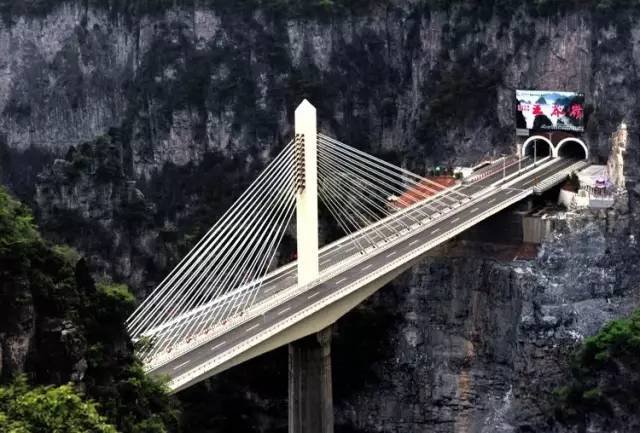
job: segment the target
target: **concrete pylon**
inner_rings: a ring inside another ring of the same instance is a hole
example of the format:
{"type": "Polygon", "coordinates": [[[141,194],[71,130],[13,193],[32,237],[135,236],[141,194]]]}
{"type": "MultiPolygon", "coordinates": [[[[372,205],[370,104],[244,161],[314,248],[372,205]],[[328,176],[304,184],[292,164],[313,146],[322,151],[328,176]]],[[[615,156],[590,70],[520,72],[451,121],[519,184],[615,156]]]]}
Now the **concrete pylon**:
{"type": "Polygon", "coordinates": [[[297,151],[297,180],[298,188],[296,196],[297,242],[297,261],[298,281],[300,285],[308,283],[316,279],[319,275],[318,240],[318,204],[317,145],[317,130],[316,109],[305,98],[295,111],[295,128],[297,151]]]}
{"type": "MultiPolygon", "coordinates": [[[[321,331],[289,344],[288,374],[289,388],[289,402],[288,406],[289,433],[333,433],[334,423],[333,412],[331,361],[331,326],[321,331]]],[[[302,285],[314,281],[319,275],[318,238],[317,120],[315,108],[305,99],[297,108],[295,112],[296,156],[296,172],[297,260],[298,284],[302,285]]]]}

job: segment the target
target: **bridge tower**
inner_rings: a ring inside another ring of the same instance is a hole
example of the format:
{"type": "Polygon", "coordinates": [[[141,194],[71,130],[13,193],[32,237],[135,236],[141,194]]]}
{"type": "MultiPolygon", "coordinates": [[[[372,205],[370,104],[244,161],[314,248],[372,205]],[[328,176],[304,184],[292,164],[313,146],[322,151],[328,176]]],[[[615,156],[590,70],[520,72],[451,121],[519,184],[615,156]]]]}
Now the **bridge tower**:
{"type": "MultiPolygon", "coordinates": [[[[288,413],[288,433],[333,433],[334,420],[333,412],[331,361],[331,326],[323,330],[289,344],[288,371],[289,392],[288,413]]],[[[295,110],[296,177],[297,189],[296,200],[297,262],[298,284],[303,285],[317,279],[319,274],[318,232],[317,147],[317,128],[316,109],[305,99],[295,110]]]]}
{"type": "Polygon", "coordinates": [[[297,258],[298,284],[303,285],[316,279],[319,275],[318,240],[318,211],[317,170],[317,130],[316,109],[305,98],[295,111],[296,179],[297,192],[296,196],[297,242],[297,258]]]}

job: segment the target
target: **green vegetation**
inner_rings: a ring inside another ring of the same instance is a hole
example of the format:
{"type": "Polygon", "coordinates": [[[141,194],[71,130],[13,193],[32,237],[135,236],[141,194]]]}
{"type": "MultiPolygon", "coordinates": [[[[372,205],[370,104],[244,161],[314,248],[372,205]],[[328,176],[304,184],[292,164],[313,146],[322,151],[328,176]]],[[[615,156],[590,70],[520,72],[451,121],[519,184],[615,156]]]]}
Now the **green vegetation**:
{"type": "MultiPolygon", "coordinates": [[[[390,0],[87,0],[82,2],[93,7],[102,8],[129,17],[140,17],[146,15],[159,14],[174,6],[192,6],[196,4],[206,7],[211,7],[221,11],[237,12],[250,11],[259,8],[271,13],[285,15],[290,17],[301,16],[327,16],[351,12],[361,13],[376,5],[384,5],[390,0]]],[[[50,12],[60,5],[74,1],[72,0],[25,0],[17,2],[13,0],[0,0],[0,13],[7,19],[17,16],[26,15],[39,16],[50,12]]]]}
{"type": "Polygon", "coordinates": [[[0,189],[0,255],[5,255],[16,249],[21,249],[40,241],[40,237],[33,224],[33,219],[31,214],[28,209],[19,202],[11,197],[4,191],[0,189]]]}
{"type": "Polygon", "coordinates": [[[558,402],[556,414],[562,421],[570,423],[581,423],[590,413],[611,414],[614,407],[621,407],[633,413],[640,403],[640,309],[628,317],[610,322],[596,335],[586,339],[571,359],[571,378],[568,385],[556,390],[558,402]]]}
{"type": "Polygon", "coordinates": [[[572,172],[569,177],[568,181],[572,187],[574,191],[578,191],[580,188],[580,182],[578,176],[576,172],[572,172]]]}
{"type": "MultiPolygon", "coordinates": [[[[365,12],[374,6],[391,4],[390,0],[86,0],[85,4],[132,16],[140,16],[160,13],[174,6],[191,6],[195,4],[212,7],[222,10],[240,11],[261,8],[266,11],[285,14],[289,16],[306,16],[337,15],[349,12],[365,12]]],[[[547,15],[572,10],[582,7],[599,11],[623,10],[640,6],[640,0],[491,0],[476,3],[481,9],[503,13],[511,12],[520,7],[526,7],[530,12],[547,15]]],[[[6,17],[24,15],[42,15],[65,3],[70,3],[70,0],[24,0],[19,2],[12,0],[0,0],[0,12],[6,17]]],[[[430,8],[445,9],[462,4],[463,0],[423,0],[423,4],[430,8]]]]}
{"type": "MultiPolygon", "coordinates": [[[[468,123],[477,122],[479,118],[484,122],[490,120],[497,124],[497,118],[495,113],[487,112],[486,107],[497,104],[497,88],[502,80],[502,67],[497,64],[492,65],[488,61],[484,70],[479,70],[468,66],[473,62],[461,59],[445,70],[432,72],[426,94],[430,94],[428,110],[424,111],[416,129],[416,138],[421,142],[425,143],[436,142],[454,126],[468,123]]],[[[450,64],[449,59],[444,59],[444,64],[450,64]]]]}
{"type": "MultiPolygon", "coordinates": [[[[68,246],[49,246],[39,235],[29,211],[0,187],[0,333],[17,335],[32,332],[40,337],[33,341],[26,367],[29,380],[37,385],[62,384],[70,381],[73,365],[83,361],[86,365],[82,385],[89,400],[85,400],[69,385],[29,388],[25,378],[19,378],[0,391],[0,431],[20,433],[33,432],[112,432],[131,433],[158,433],[178,430],[178,409],[162,383],[147,376],[133,354],[133,347],[124,328],[125,320],[133,310],[135,298],[126,285],[103,281],[94,284],[86,260],[68,246]],[[67,329],[68,341],[52,328],[59,327],[67,329]],[[38,321],[25,320],[35,313],[38,321]]],[[[4,378],[16,372],[3,369],[4,378]]]]}
{"type": "Polygon", "coordinates": [[[6,387],[0,387],[0,431],[10,433],[62,432],[69,433],[117,433],[115,428],[107,422],[105,418],[99,414],[95,403],[84,399],[76,391],[72,385],[68,385],[30,388],[24,376],[19,376],[12,384],[6,387]]]}
{"type": "MultiPolygon", "coordinates": [[[[536,15],[548,16],[559,13],[565,13],[569,11],[580,9],[592,10],[598,12],[608,12],[620,10],[628,10],[632,8],[636,9],[640,7],[640,0],[532,0],[528,1],[518,0],[491,0],[474,3],[474,7],[480,8],[484,15],[494,12],[503,16],[509,16],[521,7],[530,13],[536,15]]],[[[463,4],[462,0],[423,0],[427,6],[438,9],[446,9],[463,4]]]]}

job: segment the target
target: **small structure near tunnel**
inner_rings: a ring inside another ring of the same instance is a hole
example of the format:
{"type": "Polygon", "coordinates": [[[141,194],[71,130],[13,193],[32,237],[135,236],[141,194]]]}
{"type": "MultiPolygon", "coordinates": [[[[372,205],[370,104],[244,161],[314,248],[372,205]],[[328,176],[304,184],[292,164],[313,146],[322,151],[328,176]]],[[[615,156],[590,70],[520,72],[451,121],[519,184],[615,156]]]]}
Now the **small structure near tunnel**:
{"type": "Polygon", "coordinates": [[[615,194],[615,187],[608,176],[607,166],[601,165],[590,165],[576,174],[577,182],[573,182],[568,181],[561,189],[558,199],[558,203],[563,205],[568,208],[573,207],[586,207],[594,209],[601,209],[613,206],[615,194]],[[578,189],[573,183],[578,183],[578,189]]]}

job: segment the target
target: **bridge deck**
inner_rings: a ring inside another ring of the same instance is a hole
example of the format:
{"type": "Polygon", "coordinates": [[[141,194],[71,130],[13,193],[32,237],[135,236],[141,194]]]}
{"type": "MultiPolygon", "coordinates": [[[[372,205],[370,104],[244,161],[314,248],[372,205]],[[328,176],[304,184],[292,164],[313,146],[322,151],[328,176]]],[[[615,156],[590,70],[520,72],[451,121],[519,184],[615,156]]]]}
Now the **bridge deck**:
{"type": "MultiPolygon", "coordinates": [[[[271,327],[290,318],[310,305],[318,303],[340,289],[365,277],[395,259],[410,255],[418,247],[443,238],[443,234],[452,233],[466,222],[476,223],[479,215],[494,213],[505,207],[505,203],[518,196],[531,194],[535,185],[576,164],[576,160],[557,159],[547,162],[544,168],[530,169],[518,176],[503,188],[490,188],[493,183],[499,182],[503,175],[502,171],[469,185],[460,186],[459,191],[478,196],[462,206],[451,209],[442,217],[436,217],[424,227],[409,233],[397,242],[381,247],[361,256],[351,242],[338,242],[323,251],[321,258],[321,269],[326,270],[350,257],[360,256],[358,263],[347,268],[312,288],[289,299],[269,310],[182,354],[178,354],[172,359],[152,369],[153,374],[166,375],[171,379],[170,387],[177,391],[207,375],[203,366],[226,352],[235,349],[244,342],[271,327]],[[193,376],[194,369],[202,370],[203,374],[193,376]]],[[[295,287],[296,269],[293,265],[271,275],[261,291],[262,300],[295,287]]],[[[379,231],[371,232],[368,236],[376,236],[381,241],[394,231],[381,227],[379,231]]],[[[406,221],[396,221],[397,225],[414,221],[408,215],[401,215],[406,221]]],[[[507,167],[507,175],[516,173],[518,166],[507,167]]],[[[439,208],[431,210],[432,214],[443,211],[446,205],[441,204],[439,208]]]]}

